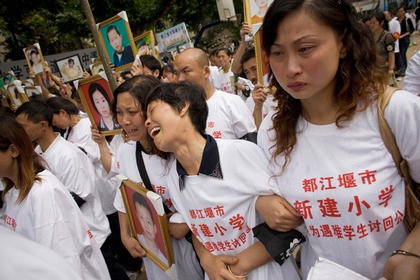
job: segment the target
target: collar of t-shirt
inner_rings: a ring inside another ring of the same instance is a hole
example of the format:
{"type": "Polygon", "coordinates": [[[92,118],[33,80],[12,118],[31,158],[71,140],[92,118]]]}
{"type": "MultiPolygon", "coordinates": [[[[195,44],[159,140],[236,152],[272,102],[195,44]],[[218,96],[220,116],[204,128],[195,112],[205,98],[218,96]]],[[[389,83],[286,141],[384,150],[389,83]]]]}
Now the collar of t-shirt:
{"type": "MultiPolygon", "coordinates": [[[[206,144],[204,149],[203,154],[202,160],[200,165],[198,175],[204,175],[220,179],[223,179],[223,176],[220,164],[220,159],[217,144],[215,140],[212,136],[208,135],[203,135],[206,139],[206,144]]],[[[183,180],[183,176],[189,175],[177,160],[176,166],[179,179],[179,187],[181,191],[184,187],[183,180]]]]}

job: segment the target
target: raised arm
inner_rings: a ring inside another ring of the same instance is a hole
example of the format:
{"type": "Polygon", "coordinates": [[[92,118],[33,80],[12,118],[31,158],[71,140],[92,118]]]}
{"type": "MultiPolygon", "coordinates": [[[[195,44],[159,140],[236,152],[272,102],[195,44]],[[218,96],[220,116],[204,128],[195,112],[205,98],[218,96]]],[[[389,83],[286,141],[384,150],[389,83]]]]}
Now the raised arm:
{"type": "Polygon", "coordinates": [[[245,36],[246,34],[250,34],[252,33],[252,29],[248,24],[247,22],[242,22],[242,27],[240,31],[241,41],[239,46],[234,56],[233,57],[233,61],[231,67],[231,71],[236,74],[240,74],[242,71],[241,58],[245,51],[247,46],[247,42],[245,40],[245,36]]]}

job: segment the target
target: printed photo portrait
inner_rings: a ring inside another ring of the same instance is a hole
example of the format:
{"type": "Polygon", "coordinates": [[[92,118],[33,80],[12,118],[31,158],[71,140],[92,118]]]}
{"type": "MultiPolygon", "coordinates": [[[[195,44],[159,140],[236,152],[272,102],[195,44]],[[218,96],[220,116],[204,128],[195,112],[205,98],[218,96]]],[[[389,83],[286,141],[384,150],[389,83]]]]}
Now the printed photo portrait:
{"type": "Polygon", "coordinates": [[[81,80],[79,88],[79,94],[93,126],[99,130],[101,134],[108,135],[112,135],[121,133],[121,128],[119,124],[115,122],[111,110],[111,106],[113,99],[112,93],[108,81],[99,75],[95,75],[86,79],[81,80]]]}
{"type": "Polygon", "coordinates": [[[155,56],[155,50],[154,52],[155,47],[155,43],[153,31],[148,31],[134,38],[135,43],[138,53],[137,53],[139,56],[147,54],[155,56]]]}
{"type": "Polygon", "coordinates": [[[98,62],[97,62],[91,65],[91,69],[92,75],[95,75],[100,73],[104,71],[104,69],[103,65],[101,61],[100,61],[98,62]]]}
{"type": "Polygon", "coordinates": [[[99,32],[104,42],[110,62],[116,67],[117,71],[121,70],[123,66],[129,67],[134,62],[135,52],[135,47],[134,42],[130,28],[128,22],[123,18],[118,15],[100,24],[99,32]]]}
{"type": "Polygon", "coordinates": [[[43,71],[43,68],[45,64],[43,56],[40,48],[38,44],[34,44],[34,45],[28,47],[24,49],[25,56],[28,64],[29,70],[35,74],[33,75],[42,75],[43,71]]]}
{"type": "Polygon", "coordinates": [[[6,86],[7,95],[9,98],[11,102],[11,104],[15,105],[17,108],[25,102],[29,101],[29,100],[26,95],[19,92],[15,85],[10,85],[6,86]]]}
{"type": "Polygon", "coordinates": [[[28,98],[32,97],[32,96],[41,94],[40,89],[39,91],[39,87],[33,86],[25,86],[24,89],[24,91],[28,98]]]}
{"type": "Polygon", "coordinates": [[[13,73],[8,72],[2,75],[0,75],[0,88],[5,89],[6,89],[7,86],[12,85],[13,85],[16,78],[13,73]]]}
{"type": "Polygon", "coordinates": [[[58,60],[56,60],[57,68],[58,68],[61,75],[64,80],[64,82],[68,82],[76,80],[83,78],[83,67],[78,54],[58,60]]]}
{"type": "Polygon", "coordinates": [[[251,24],[255,24],[262,23],[263,20],[268,8],[274,0],[245,0],[247,7],[250,7],[251,24]]]}
{"type": "MultiPolygon", "coordinates": [[[[122,187],[123,188],[122,192],[126,207],[126,209],[129,209],[130,214],[128,215],[133,232],[142,246],[147,252],[148,257],[164,270],[168,269],[173,262],[172,253],[169,242],[169,234],[167,230],[166,221],[164,217],[159,215],[155,208],[154,204],[147,194],[150,191],[130,180],[124,180],[122,187]]],[[[153,192],[153,196],[161,197],[153,192]]],[[[158,201],[162,204],[161,200],[158,201]]]]}

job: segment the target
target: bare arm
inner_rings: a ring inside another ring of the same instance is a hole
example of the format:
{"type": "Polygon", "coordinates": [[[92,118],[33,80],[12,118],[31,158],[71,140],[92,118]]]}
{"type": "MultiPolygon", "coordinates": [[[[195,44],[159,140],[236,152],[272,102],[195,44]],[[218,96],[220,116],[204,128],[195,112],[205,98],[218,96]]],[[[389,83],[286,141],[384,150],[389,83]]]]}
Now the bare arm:
{"type": "Polygon", "coordinates": [[[260,196],[257,200],[256,204],[256,208],[258,212],[263,218],[269,227],[273,229],[281,232],[285,232],[297,227],[303,223],[303,219],[300,213],[296,210],[283,198],[274,194],[269,196],[260,196]]]}
{"type": "MultiPolygon", "coordinates": [[[[396,254],[389,258],[389,259],[385,266],[383,276],[388,280],[416,280],[420,279],[420,258],[404,255],[396,254]]],[[[408,252],[415,254],[420,256],[420,222],[416,226],[408,236],[399,249],[408,252]]]]}
{"type": "Polygon", "coordinates": [[[106,172],[109,173],[111,169],[112,163],[112,156],[109,150],[108,144],[107,143],[105,137],[101,135],[97,129],[93,128],[91,128],[92,136],[91,136],[93,141],[97,143],[99,147],[101,159],[102,164],[106,172]]]}
{"type": "Polygon", "coordinates": [[[200,264],[203,268],[211,280],[238,280],[233,274],[229,272],[227,268],[227,264],[234,265],[239,259],[225,255],[216,256],[210,253],[196,237],[192,234],[192,242],[198,256],[200,260],[200,264]]]}
{"type": "Polygon", "coordinates": [[[242,27],[240,31],[241,41],[239,46],[234,56],[233,57],[233,61],[231,67],[231,71],[236,74],[240,74],[242,71],[241,58],[245,51],[247,46],[247,42],[245,40],[245,36],[246,34],[250,34],[252,32],[252,28],[246,23],[248,22],[242,22],[242,27]]]}

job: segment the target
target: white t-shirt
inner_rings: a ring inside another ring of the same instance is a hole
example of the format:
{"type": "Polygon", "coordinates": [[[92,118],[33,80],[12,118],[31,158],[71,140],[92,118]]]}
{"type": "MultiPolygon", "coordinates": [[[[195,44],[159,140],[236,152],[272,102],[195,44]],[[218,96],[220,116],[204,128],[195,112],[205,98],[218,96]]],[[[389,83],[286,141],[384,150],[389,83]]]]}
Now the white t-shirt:
{"type": "Polygon", "coordinates": [[[99,197],[97,188],[94,183],[94,176],[91,175],[94,171],[92,164],[87,156],[78,148],[57,134],[57,137],[44,153],[39,145],[35,149],[36,153],[40,155],[47,163],[51,170],[65,187],[70,191],[76,194],[86,201],[80,208],[99,246],[102,246],[110,232],[110,228],[109,223],[103,211],[99,197]]]}
{"type": "Polygon", "coordinates": [[[94,170],[94,174],[91,175],[95,178],[95,185],[97,188],[101,202],[103,211],[107,214],[111,214],[116,212],[113,206],[113,199],[115,195],[117,188],[115,180],[108,180],[108,178],[104,178],[103,173],[105,172],[100,157],[100,152],[98,144],[92,140],[91,135],[91,124],[89,118],[85,119],[82,119],[73,127],[68,136],[67,140],[75,144],[79,147],[84,149],[93,164],[94,170]]]}
{"type": "Polygon", "coordinates": [[[13,188],[6,194],[5,199],[4,211],[5,217],[4,221],[6,227],[24,236],[29,239],[45,246],[56,252],[67,260],[83,279],[110,279],[106,265],[101,252],[80,210],[67,190],[62,184],[50,171],[44,170],[38,174],[42,180],[41,182],[35,182],[26,198],[20,203],[16,203],[19,194],[19,190],[13,188]]]}
{"type": "MultiPolygon", "coordinates": [[[[261,150],[253,143],[241,140],[230,140],[218,139],[217,144],[219,155],[219,164],[223,178],[213,177],[221,173],[215,169],[210,176],[202,174],[191,176],[185,175],[179,178],[176,160],[172,165],[168,179],[168,184],[174,206],[183,217],[198,240],[214,255],[226,254],[234,257],[257,241],[253,236],[252,228],[263,222],[255,208],[255,203],[259,195],[271,195],[276,189],[268,185],[269,176],[267,166],[268,162],[261,150]],[[180,179],[183,183],[181,188],[180,179]]],[[[280,267],[274,260],[248,273],[248,280],[273,279],[300,279],[290,258],[280,267]]]]}
{"type": "MultiPolygon", "coordinates": [[[[398,33],[399,36],[401,33],[401,27],[399,21],[398,22],[397,18],[394,18],[389,21],[389,30],[393,36],[395,34],[393,33],[398,33]]],[[[395,43],[395,48],[394,52],[397,53],[399,53],[399,40],[396,40],[395,43]]]]}
{"type": "MultiPolygon", "coordinates": [[[[244,101],[245,101],[249,98],[245,96],[241,90],[237,90],[235,93],[235,85],[231,83],[231,78],[235,75],[229,68],[229,71],[225,73],[222,67],[218,71],[217,75],[213,75],[211,83],[215,84],[214,85],[213,87],[218,90],[228,93],[233,94],[237,94],[244,101]]],[[[238,82],[245,86],[245,84],[249,86],[251,91],[255,88],[251,81],[241,77],[238,77],[238,82]]]]}
{"type": "MultiPolygon", "coordinates": [[[[199,280],[203,279],[201,268],[198,261],[192,246],[185,238],[178,240],[171,236],[170,239],[175,261],[177,268],[178,279],[199,280]]],[[[150,181],[155,192],[162,196],[162,200],[171,211],[175,211],[167,187],[167,176],[169,171],[168,162],[155,155],[148,155],[142,152],[143,161],[150,181]]],[[[136,142],[130,141],[123,144],[117,152],[116,159],[117,165],[121,174],[138,183],[143,185],[143,181],[138,171],[136,157],[136,142]]],[[[155,263],[148,258],[143,258],[148,279],[160,279],[158,280],[171,279],[155,263]]],[[[118,191],[115,198],[114,205],[117,210],[125,214],[126,212],[120,190],[118,191]]]]}
{"type": "Polygon", "coordinates": [[[207,101],[209,112],[207,120],[206,133],[217,139],[219,138],[226,139],[238,139],[246,134],[250,132],[255,132],[256,128],[252,114],[252,113],[245,103],[241,101],[239,97],[222,91],[216,90],[212,96],[207,101]]]}
{"type": "Polygon", "coordinates": [[[19,234],[0,225],[0,245],[1,249],[0,260],[0,279],[21,279],[30,280],[49,279],[72,280],[82,280],[81,276],[78,273],[65,259],[55,252],[48,248],[30,240],[19,234]]]}
{"type": "MultiPolygon", "coordinates": [[[[380,135],[376,103],[357,115],[341,129],[334,124],[324,125],[313,125],[300,118],[298,126],[297,142],[292,151],[290,161],[282,175],[273,177],[274,181],[283,197],[301,213],[304,219],[308,235],[308,246],[302,246],[302,271],[305,279],[310,268],[315,262],[317,257],[323,257],[353,270],[370,279],[380,279],[385,264],[392,252],[398,248],[407,236],[403,223],[405,194],[405,185],[398,173],[396,166],[380,135]]],[[[420,131],[420,98],[404,91],[396,91],[385,111],[385,117],[393,132],[402,155],[407,159],[413,179],[420,182],[420,150],[418,146],[420,131]]],[[[273,110],[262,122],[258,135],[258,143],[266,154],[267,158],[271,159],[270,147],[274,144],[274,131],[269,129],[272,125],[273,110]]],[[[270,167],[277,175],[284,162],[283,155],[276,158],[277,166],[272,160],[270,167]]]]}
{"type": "Polygon", "coordinates": [[[406,76],[404,77],[403,86],[403,90],[409,91],[410,92],[415,95],[420,95],[420,50],[413,55],[409,61],[406,71],[406,76]]]}

